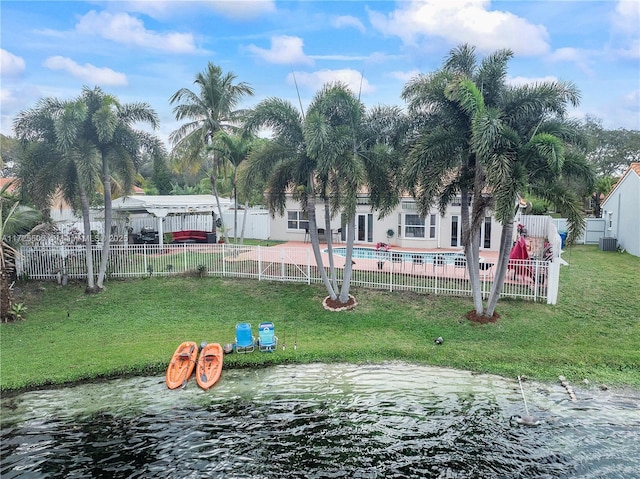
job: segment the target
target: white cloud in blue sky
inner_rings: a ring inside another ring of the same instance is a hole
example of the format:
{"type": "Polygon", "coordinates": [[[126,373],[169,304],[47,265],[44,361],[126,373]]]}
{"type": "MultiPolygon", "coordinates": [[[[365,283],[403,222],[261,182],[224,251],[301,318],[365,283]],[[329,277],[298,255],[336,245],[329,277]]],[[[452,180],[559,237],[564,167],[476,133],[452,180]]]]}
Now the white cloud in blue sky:
{"type": "Polygon", "coordinates": [[[399,95],[406,81],[417,74],[428,73],[440,67],[449,50],[464,42],[475,46],[480,57],[504,47],[515,53],[508,70],[508,81],[519,84],[548,79],[572,81],[582,93],[582,104],[570,114],[579,117],[588,114],[602,119],[606,128],[640,129],[640,2],[634,0],[516,1],[463,0],[343,1],[298,1],[252,0],[208,1],[104,0],[39,2],[2,0],[0,67],[1,133],[11,135],[14,116],[47,95],[65,99],[76,97],[84,86],[99,86],[124,102],[148,102],[160,115],[162,140],[178,127],[167,99],[180,88],[192,88],[195,75],[205,69],[209,60],[253,86],[256,96],[245,100],[240,107],[249,108],[265,97],[281,97],[299,106],[298,93],[304,107],[325,82],[341,80],[360,93],[366,105],[404,105],[399,95]]]}

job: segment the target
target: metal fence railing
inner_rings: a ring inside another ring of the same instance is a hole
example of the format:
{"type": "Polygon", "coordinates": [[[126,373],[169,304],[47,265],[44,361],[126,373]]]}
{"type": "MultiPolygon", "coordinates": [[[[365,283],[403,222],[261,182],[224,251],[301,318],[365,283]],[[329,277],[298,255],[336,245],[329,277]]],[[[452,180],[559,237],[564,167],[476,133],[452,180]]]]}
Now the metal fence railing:
{"type": "MultiPolygon", "coordinates": [[[[322,280],[310,248],[248,246],[228,244],[111,245],[106,278],[151,277],[192,274],[288,282],[321,283],[322,280]]],[[[390,257],[381,262],[377,259],[358,259],[353,266],[351,285],[393,291],[412,291],[439,295],[470,296],[472,292],[466,267],[458,264],[434,264],[427,261],[417,264],[407,261],[395,262],[390,257]]],[[[77,279],[86,279],[85,248],[81,245],[64,245],[60,246],[22,246],[17,264],[17,272],[20,277],[43,280],[77,279]]],[[[537,301],[555,302],[557,291],[550,291],[550,285],[557,287],[557,263],[540,260],[510,260],[502,296],[537,301]]],[[[492,265],[481,273],[481,292],[486,299],[490,291],[495,267],[492,265]]],[[[101,252],[97,245],[92,251],[94,270],[98,270],[101,252]]],[[[336,256],[336,273],[340,281],[344,270],[344,259],[336,256]]],[[[328,270],[328,260],[324,264],[328,270]]]]}

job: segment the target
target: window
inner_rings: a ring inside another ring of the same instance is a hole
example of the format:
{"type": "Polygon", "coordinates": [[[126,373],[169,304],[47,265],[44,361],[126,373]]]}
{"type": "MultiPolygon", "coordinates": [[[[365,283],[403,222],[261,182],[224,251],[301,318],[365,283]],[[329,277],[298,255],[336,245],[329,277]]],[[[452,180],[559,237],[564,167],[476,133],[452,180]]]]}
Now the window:
{"type": "Polygon", "coordinates": [[[307,213],[302,211],[288,211],[287,213],[288,221],[287,225],[288,229],[297,229],[308,230],[309,226],[308,217],[307,213]]]}
{"type": "Polygon", "coordinates": [[[405,238],[425,238],[425,222],[423,217],[422,219],[419,215],[411,214],[405,214],[405,238]]]}
{"type": "Polygon", "coordinates": [[[485,217],[484,226],[483,247],[486,248],[490,248],[491,246],[491,217],[485,217]]]}
{"type": "Polygon", "coordinates": [[[452,216],[451,219],[451,241],[450,246],[453,247],[457,247],[458,245],[458,239],[459,235],[458,228],[458,216],[452,216]]]}
{"type": "Polygon", "coordinates": [[[411,210],[415,211],[417,208],[415,201],[411,201],[403,200],[401,203],[401,208],[405,210],[411,210]]]}
{"type": "Polygon", "coordinates": [[[429,224],[429,238],[432,239],[436,237],[436,217],[435,213],[430,215],[429,224]]]}

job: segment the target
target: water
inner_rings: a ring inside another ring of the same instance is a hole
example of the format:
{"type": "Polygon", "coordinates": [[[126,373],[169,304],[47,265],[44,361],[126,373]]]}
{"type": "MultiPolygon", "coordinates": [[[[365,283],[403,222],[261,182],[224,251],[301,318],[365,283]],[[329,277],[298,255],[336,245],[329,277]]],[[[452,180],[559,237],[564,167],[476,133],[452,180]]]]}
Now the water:
{"type": "Polygon", "coordinates": [[[47,390],[27,392],[1,399],[2,426],[0,476],[4,479],[17,477],[40,478],[84,477],[103,478],[284,478],[640,478],[640,397],[639,393],[574,387],[579,400],[572,403],[560,384],[522,383],[530,412],[545,422],[536,428],[508,424],[511,414],[524,414],[524,405],[517,380],[397,363],[378,365],[293,365],[254,370],[225,370],[220,383],[206,393],[198,389],[193,378],[184,390],[167,391],[163,376],[122,379],[47,390]]]}
{"type": "MultiPolygon", "coordinates": [[[[451,252],[411,252],[392,250],[394,251],[378,251],[373,248],[361,247],[353,247],[352,259],[373,259],[377,260],[381,258],[388,259],[393,255],[398,255],[402,257],[402,261],[412,262],[415,255],[422,257],[424,263],[429,264],[433,264],[435,258],[438,257],[446,264],[454,264],[456,259],[464,261],[465,257],[463,253],[451,252]]],[[[338,256],[346,256],[346,247],[333,247],[334,254],[338,256]]],[[[328,252],[325,248],[324,252],[328,252]]]]}

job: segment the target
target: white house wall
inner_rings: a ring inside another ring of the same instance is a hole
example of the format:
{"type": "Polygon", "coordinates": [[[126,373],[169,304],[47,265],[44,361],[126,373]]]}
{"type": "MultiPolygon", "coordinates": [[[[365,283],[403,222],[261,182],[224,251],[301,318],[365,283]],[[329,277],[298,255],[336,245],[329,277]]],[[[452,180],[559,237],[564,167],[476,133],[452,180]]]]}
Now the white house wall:
{"type": "MultiPolygon", "coordinates": [[[[451,206],[444,217],[441,217],[437,210],[432,210],[435,215],[436,238],[429,238],[429,218],[425,219],[425,237],[417,238],[405,237],[405,215],[417,213],[414,209],[404,208],[402,201],[395,210],[384,218],[379,218],[379,213],[371,210],[368,205],[358,205],[356,215],[373,215],[373,230],[371,235],[363,235],[364,241],[360,240],[356,233],[356,244],[374,245],[380,242],[389,243],[398,247],[409,248],[432,249],[440,248],[461,250],[459,235],[458,246],[451,246],[452,215],[460,217],[460,206],[451,206]],[[390,239],[387,235],[387,230],[393,230],[394,234],[390,239]]],[[[301,211],[300,204],[288,198],[284,216],[277,215],[271,219],[271,239],[285,241],[305,241],[305,229],[289,229],[288,224],[288,211],[301,211]]],[[[502,229],[501,225],[492,218],[491,223],[491,248],[485,248],[481,241],[481,249],[497,251],[499,247],[500,237],[502,229]]],[[[316,210],[317,226],[324,229],[324,204],[316,204],[316,210]]],[[[341,227],[339,216],[333,218],[331,224],[334,231],[341,227]]],[[[405,199],[404,205],[409,206],[405,203],[413,200],[405,199]]]]}
{"type": "Polygon", "coordinates": [[[606,236],[617,238],[619,247],[624,249],[634,256],[640,256],[640,177],[633,171],[629,171],[602,204],[603,216],[606,222],[606,236]]]}

